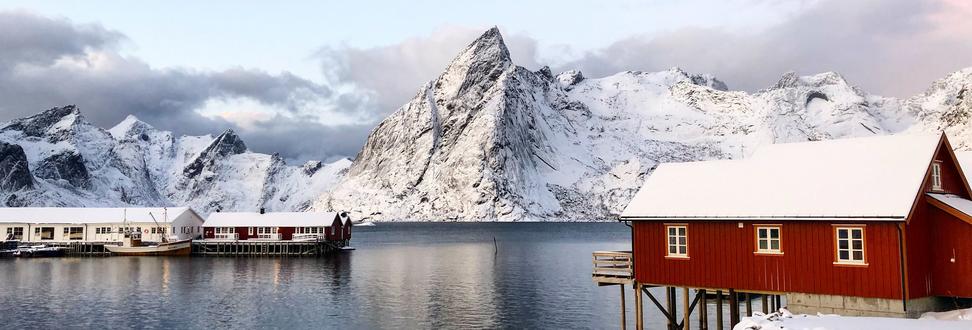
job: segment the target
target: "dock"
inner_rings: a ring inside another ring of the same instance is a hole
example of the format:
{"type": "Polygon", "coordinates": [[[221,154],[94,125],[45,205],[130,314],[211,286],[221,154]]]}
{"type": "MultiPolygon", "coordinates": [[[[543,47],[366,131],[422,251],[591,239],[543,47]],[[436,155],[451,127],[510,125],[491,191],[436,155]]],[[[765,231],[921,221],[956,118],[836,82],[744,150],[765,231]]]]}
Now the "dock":
{"type": "Polygon", "coordinates": [[[209,256],[322,256],[340,250],[346,246],[345,241],[332,241],[328,240],[310,241],[270,241],[248,240],[239,241],[209,240],[192,241],[192,255],[209,256]]]}

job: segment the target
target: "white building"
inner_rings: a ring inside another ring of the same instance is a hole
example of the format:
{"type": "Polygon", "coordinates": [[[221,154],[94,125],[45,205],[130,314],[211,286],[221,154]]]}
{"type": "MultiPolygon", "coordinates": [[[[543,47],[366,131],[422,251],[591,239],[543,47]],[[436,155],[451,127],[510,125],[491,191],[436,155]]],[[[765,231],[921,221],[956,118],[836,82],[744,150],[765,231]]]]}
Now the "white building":
{"type": "Polygon", "coordinates": [[[188,207],[156,208],[83,208],[29,207],[27,208],[0,208],[0,240],[7,239],[19,240],[25,242],[120,242],[123,237],[124,228],[129,227],[142,233],[142,241],[161,241],[163,236],[172,239],[184,239],[201,237],[203,220],[198,214],[188,207]]]}

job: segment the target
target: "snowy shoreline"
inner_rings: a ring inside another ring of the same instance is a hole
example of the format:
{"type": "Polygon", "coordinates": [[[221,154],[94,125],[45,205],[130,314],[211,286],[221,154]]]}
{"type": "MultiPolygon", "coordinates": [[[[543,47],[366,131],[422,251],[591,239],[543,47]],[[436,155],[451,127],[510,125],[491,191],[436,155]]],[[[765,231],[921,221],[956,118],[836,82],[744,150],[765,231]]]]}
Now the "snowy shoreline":
{"type": "Polygon", "coordinates": [[[972,329],[972,309],[967,309],[944,312],[932,312],[923,314],[919,319],[887,318],[883,317],[854,317],[829,314],[820,314],[814,315],[798,314],[794,315],[784,308],[778,312],[767,314],[756,312],[752,317],[745,317],[732,329],[737,330],[802,330],[851,330],[874,329],[889,330],[922,329],[972,329]]]}

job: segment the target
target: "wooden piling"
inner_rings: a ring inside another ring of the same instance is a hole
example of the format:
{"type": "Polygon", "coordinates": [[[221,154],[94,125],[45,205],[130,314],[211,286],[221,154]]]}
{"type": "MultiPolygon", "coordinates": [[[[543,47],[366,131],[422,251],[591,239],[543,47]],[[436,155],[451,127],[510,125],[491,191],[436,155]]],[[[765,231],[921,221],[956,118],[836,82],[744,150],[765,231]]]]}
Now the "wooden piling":
{"type": "Polygon", "coordinates": [[[642,285],[636,281],[633,285],[635,290],[635,313],[636,321],[635,319],[636,326],[636,330],[644,330],[643,318],[644,314],[643,306],[643,302],[642,285]]]}
{"type": "Polygon", "coordinates": [[[724,326],[723,319],[723,304],[722,293],[721,289],[716,291],[717,297],[717,313],[716,318],[717,326],[717,330],[723,330],[724,326]]]}
{"type": "Polygon", "coordinates": [[[626,317],[625,294],[625,288],[624,284],[619,284],[620,290],[620,295],[621,317],[620,329],[624,330],[626,329],[626,317]]]}
{"type": "Polygon", "coordinates": [[[707,295],[706,290],[702,289],[697,292],[697,295],[701,295],[700,299],[699,314],[699,330],[708,330],[707,309],[707,295]]]}
{"type": "Polygon", "coordinates": [[[781,309],[782,307],[781,295],[776,295],[775,302],[776,300],[776,310],[773,312],[779,311],[780,307],[781,309]]]}
{"type": "Polygon", "coordinates": [[[683,316],[682,325],[683,330],[689,330],[690,328],[691,320],[690,316],[691,316],[692,307],[690,305],[690,301],[689,297],[690,295],[690,291],[687,287],[683,287],[683,316]]]}
{"type": "Polygon", "coordinates": [[[753,315],[751,299],[750,293],[746,292],[744,297],[745,297],[746,312],[747,316],[751,316],[753,315]]]}
{"type": "MultiPolygon", "coordinates": [[[[665,287],[666,295],[666,302],[668,311],[670,316],[675,317],[676,313],[676,308],[675,299],[676,301],[675,292],[675,287],[665,287]]],[[[676,329],[676,326],[670,318],[667,323],[668,324],[667,328],[671,330],[676,329]]]]}
{"type": "Polygon", "coordinates": [[[767,314],[769,313],[768,296],[769,295],[763,294],[761,297],[762,312],[765,314],[767,314]]]}
{"type": "Polygon", "coordinates": [[[730,315],[730,328],[734,328],[736,324],[738,324],[740,320],[740,310],[738,302],[738,295],[734,289],[729,289],[730,315]]]}

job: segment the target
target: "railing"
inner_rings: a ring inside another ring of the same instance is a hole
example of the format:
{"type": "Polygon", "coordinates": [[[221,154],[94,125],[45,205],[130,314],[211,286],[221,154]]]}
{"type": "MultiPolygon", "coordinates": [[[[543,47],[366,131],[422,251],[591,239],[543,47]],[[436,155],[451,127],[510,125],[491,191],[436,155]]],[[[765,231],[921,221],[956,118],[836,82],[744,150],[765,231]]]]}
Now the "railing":
{"type": "Polygon", "coordinates": [[[597,251],[593,253],[593,276],[607,277],[633,278],[633,260],[631,251],[597,251]]]}
{"type": "Polygon", "coordinates": [[[292,239],[296,241],[300,240],[304,240],[308,241],[315,240],[319,240],[323,238],[323,234],[316,234],[310,233],[312,234],[303,233],[305,234],[294,234],[292,239]]]}
{"type": "Polygon", "coordinates": [[[238,233],[216,233],[214,236],[215,239],[224,240],[238,240],[238,233]]]}
{"type": "Polygon", "coordinates": [[[263,233],[261,234],[257,234],[257,239],[264,240],[281,240],[281,234],[279,233],[263,233]]]}

